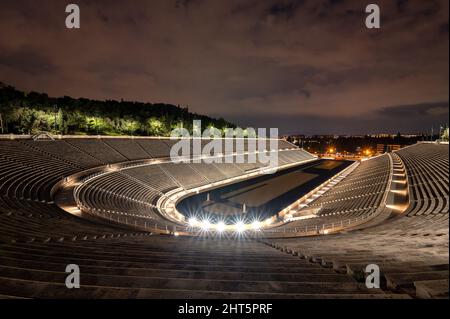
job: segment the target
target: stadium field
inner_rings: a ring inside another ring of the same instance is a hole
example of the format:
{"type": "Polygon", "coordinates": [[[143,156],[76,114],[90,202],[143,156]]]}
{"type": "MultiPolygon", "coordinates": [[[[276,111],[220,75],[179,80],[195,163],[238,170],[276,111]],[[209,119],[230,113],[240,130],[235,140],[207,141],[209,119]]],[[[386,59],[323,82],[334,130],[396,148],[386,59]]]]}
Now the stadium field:
{"type": "Polygon", "coordinates": [[[313,163],[309,163],[268,175],[255,178],[209,191],[209,201],[205,192],[185,199],[178,204],[179,211],[189,217],[194,216],[198,217],[209,216],[213,221],[222,220],[229,224],[239,220],[250,221],[256,219],[264,219],[280,211],[328,179],[352,164],[350,161],[318,160],[313,163]]]}
{"type": "Polygon", "coordinates": [[[330,160],[326,160],[319,165],[314,168],[320,169],[331,170],[335,168],[340,166],[342,162],[330,160]]]}

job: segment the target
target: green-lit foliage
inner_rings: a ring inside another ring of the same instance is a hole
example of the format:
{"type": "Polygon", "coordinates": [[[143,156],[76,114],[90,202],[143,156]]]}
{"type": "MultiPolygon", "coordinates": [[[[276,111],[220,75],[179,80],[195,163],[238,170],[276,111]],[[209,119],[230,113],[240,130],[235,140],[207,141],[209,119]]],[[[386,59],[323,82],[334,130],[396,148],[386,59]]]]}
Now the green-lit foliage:
{"type": "Polygon", "coordinates": [[[172,129],[182,126],[191,131],[193,120],[201,120],[205,128],[210,125],[217,128],[234,127],[232,124],[222,119],[214,119],[206,116],[190,113],[188,108],[166,104],[157,104],[111,100],[103,101],[84,99],[75,99],[68,97],[52,98],[44,94],[33,92],[26,93],[0,83],[0,112],[3,122],[4,133],[28,134],[40,131],[46,131],[59,134],[104,135],[134,135],[169,136],[172,129]]]}
{"type": "Polygon", "coordinates": [[[449,141],[449,128],[447,127],[443,129],[442,132],[441,136],[441,140],[447,142],[449,141]]]}

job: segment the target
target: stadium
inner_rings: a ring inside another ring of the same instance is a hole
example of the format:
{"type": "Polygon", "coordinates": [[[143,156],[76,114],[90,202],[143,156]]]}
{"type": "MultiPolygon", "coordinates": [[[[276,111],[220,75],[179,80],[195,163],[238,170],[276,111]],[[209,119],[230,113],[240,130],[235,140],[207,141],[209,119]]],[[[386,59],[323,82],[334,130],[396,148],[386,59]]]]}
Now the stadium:
{"type": "Polygon", "coordinates": [[[84,305],[99,305],[100,317],[130,317],[141,309],[144,316],[208,318],[269,318],[308,315],[308,310],[325,317],[387,315],[389,304],[404,318],[425,309],[424,316],[437,316],[438,306],[449,300],[449,0],[285,0],[150,0],[122,1],[0,0],[0,307],[18,317],[23,309],[33,316],[57,314],[59,318],[97,316],[84,305]]]}
{"type": "MultiPolygon", "coordinates": [[[[214,164],[172,163],[169,156],[170,149],[176,141],[162,138],[134,138],[55,136],[41,134],[34,136],[3,136],[0,141],[1,245],[1,276],[0,293],[1,297],[50,298],[407,298],[436,298],[448,296],[448,210],[449,206],[448,173],[448,143],[421,143],[362,161],[340,161],[321,159],[283,140],[278,141],[278,149],[264,151],[276,152],[279,158],[278,173],[266,175],[262,163],[214,164]],[[78,265],[82,274],[80,289],[66,289],[66,267],[69,263],[78,265]],[[376,263],[381,271],[380,288],[368,289],[365,284],[366,266],[376,263]]],[[[221,156],[238,156],[235,152],[221,156]]]]}

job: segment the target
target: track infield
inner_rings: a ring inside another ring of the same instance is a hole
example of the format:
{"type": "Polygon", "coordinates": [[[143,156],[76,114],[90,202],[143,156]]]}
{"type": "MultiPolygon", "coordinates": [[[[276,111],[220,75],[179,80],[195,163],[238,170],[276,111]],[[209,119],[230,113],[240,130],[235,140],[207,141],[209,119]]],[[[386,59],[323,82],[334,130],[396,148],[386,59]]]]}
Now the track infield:
{"type": "Polygon", "coordinates": [[[221,220],[231,224],[237,219],[248,221],[267,218],[277,213],[325,181],[353,163],[349,161],[339,161],[319,159],[315,162],[304,164],[270,175],[266,175],[209,191],[209,201],[206,201],[208,194],[202,193],[189,197],[181,201],[177,207],[179,211],[189,217],[195,216],[199,218],[207,217],[213,222],[221,220]]]}

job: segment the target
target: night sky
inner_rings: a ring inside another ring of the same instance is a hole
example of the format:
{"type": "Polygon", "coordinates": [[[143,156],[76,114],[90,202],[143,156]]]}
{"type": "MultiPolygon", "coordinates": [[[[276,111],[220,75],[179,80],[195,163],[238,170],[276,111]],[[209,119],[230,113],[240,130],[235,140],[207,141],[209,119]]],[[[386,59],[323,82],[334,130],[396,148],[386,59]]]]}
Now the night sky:
{"type": "Polygon", "coordinates": [[[346,0],[208,0],[88,1],[72,0],[81,8],[81,30],[65,29],[65,6],[72,2],[59,0],[0,0],[0,81],[21,89],[45,92],[52,96],[66,95],[102,99],[120,99],[188,105],[191,111],[224,118],[244,127],[278,127],[281,133],[326,133],[345,134],[383,132],[421,132],[448,122],[449,78],[449,0],[443,0],[346,0]],[[376,2],[381,8],[382,25],[379,30],[365,28],[365,5],[376,2]]]}

